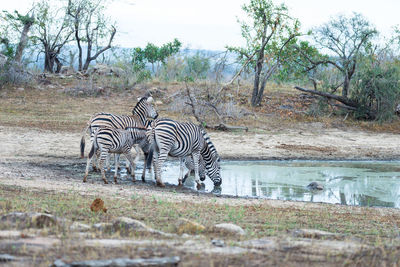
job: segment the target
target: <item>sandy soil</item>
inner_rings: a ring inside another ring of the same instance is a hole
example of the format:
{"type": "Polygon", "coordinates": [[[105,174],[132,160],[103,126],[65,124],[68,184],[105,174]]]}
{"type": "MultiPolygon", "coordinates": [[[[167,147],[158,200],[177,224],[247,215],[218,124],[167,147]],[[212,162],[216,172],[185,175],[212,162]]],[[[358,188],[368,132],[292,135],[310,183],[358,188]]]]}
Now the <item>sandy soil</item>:
{"type": "MultiPolygon", "coordinates": [[[[0,126],[0,139],[2,143],[0,153],[0,171],[3,179],[0,183],[32,188],[65,191],[73,189],[84,194],[98,193],[112,195],[118,190],[121,196],[125,195],[129,197],[134,189],[139,194],[153,194],[168,197],[169,192],[161,191],[153,186],[136,185],[127,187],[123,185],[110,185],[106,187],[99,181],[94,181],[95,184],[84,184],[79,180],[83,177],[85,160],[79,158],[79,144],[81,133],[77,132],[69,133],[27,128],[7,127],[0,126]]],[[[314,123],[301,129],[273,132],[266,134],[242,133],[228,133],[214,132],[210,133],[211,138],[223,159],[399,159],[400,157],[396,144],[398,136],[394,134],[358,132],[335,129],[325,129],[319,124],[314,123]]],[[[221,198],[217,201],[240,204],[245,200],[249,204],[253,201],[265,201],[261,200],[240,199],[236,200],[221,198]]],[[[306,203],[270,201],[270,205],[295,205],[302,206],[306,203]]],[[[185,201],[193,199],[191,195],[180,194],[173,196],[185,201]]],[[[207,200],[207,196],[202,196],[207,200]]]]}

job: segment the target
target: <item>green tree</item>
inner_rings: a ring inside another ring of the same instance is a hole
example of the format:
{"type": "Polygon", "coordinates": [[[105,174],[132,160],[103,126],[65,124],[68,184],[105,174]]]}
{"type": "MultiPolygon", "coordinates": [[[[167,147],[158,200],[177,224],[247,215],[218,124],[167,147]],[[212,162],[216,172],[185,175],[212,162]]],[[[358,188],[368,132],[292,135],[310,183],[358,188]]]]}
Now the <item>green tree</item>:
{"type": "Polygon", "coordinates": [[[357,70],[359,60],[363,57],[365,50],[370,44],[373,37],[376,36],[377,32],[370,24],[368,20],[358,13],[353,13],[353,15],[349,17],[341,15],[331,20],[325,24],[315,29],[313,34],[314,40],[320,48],[329,51],[331,55],[328,59],[322,59],[315,61],[311,61],[311,65],[315,67],[321,64],[328,64],[334,67],[342,74],[342,81],[341,85],[342,89],[342,96],[347,98],[350,92],[351,81],[357,70]]]}
{"type": "Polygon", "coordinates": [[[284,4],[276,5],[270,0],[251,0],[249,4],[242,7],[247,16],[247,20],[243,21],[239,21],[243,38],[246,40],[246,47],[228,47],[228,50],[238,53],[239,57],[242,61],[244,66],[250,64],[254,69],[254,82],[251,103],[254,107],[260,105],[262,100],[266,83],[280,66],[283,59],[289,54],[293,44],[296,42],[296,38],[299,34],[299,21],[290,17],[287,8],[284,4]]]}

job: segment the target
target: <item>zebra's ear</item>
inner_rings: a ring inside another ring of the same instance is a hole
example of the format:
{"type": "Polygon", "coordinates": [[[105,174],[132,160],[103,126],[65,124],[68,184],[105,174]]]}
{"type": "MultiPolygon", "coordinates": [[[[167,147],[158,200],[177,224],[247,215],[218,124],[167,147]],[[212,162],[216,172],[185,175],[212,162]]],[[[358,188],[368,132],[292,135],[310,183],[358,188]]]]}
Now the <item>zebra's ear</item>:
{"type": "Polygon", "coordinates": [[[154,100],[153,99],[151,96],[147,98],[147,102],[150,103],[154,100]]]}

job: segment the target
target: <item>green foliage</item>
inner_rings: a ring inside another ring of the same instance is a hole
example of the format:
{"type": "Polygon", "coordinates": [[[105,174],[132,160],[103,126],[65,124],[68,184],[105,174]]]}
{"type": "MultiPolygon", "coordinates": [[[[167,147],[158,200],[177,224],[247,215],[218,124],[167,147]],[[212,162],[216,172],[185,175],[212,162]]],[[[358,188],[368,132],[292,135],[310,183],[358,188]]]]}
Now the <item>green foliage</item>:
{"type": "Polygon", "coordinates": [[[396,106],[400,103],[400,66],[395,64],[395,62],[387,62],[379,64],[372,56],[364,60],[356,77],[356,81],[354,84],[354,91],[351,98],[361,104],[355,115],[359,118],[368,118],[367,112],[372,109],[376,114],[376,120],[382,122],[394,119],[396,106]]]}
{"type": "Polygon", "coordinates": [[[145,76],[142,77],[147,79],[149,72],[145,71],[146,63],[150,63],[152,66],[152,72],[155,73],[155,64],[160,64],[165,65],[168,58],[178,53],[182,44],[178,39],[174,39],[174,41],[165,44],[159,47],[149,42],[144,49],[138,47],[133,49],[131,53],[133,67],[135,71],[140,72],[145,76]]]}
{"type": "Polygon", "coordinates": [[[185,72],[186,76],[191,77],[194,79],[204,79],[206,78],[211,66],[209,58],[204,56],[201,52],[197,52],[195,55],[186,57],[185,59],[186,63],[186,70],[185,72]]]}

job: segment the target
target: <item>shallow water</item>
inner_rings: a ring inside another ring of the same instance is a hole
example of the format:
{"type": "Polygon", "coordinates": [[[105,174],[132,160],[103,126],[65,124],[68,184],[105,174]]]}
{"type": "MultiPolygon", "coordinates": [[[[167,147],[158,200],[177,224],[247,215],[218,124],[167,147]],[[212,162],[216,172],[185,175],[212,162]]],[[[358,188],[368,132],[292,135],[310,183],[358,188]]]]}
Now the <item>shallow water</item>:
{"type": "MultiPolygon", "coordinates": [[[[220,193],[224,195],[259,197],[274,199],[302,201],[316,202],[337,203],[346,205],[391,207],[400,208],[400,162],[396,161],[223,161],[221,167],[223,180],[220,193]],[[324,186],[324,190],[309,190],[307,185],[315,181],[324,186]]],[[[165,166],[162,177],[164,182],[176,184],[179,173],[179,161],[168,161],[165,166]]],[[[214,189],[212,181],[208,178],[204,181],[205,191],[210,192],[214,189]]],[[[186,182],[184,186],[195,188],[194,178],[190,177],[186,182]]]]}

